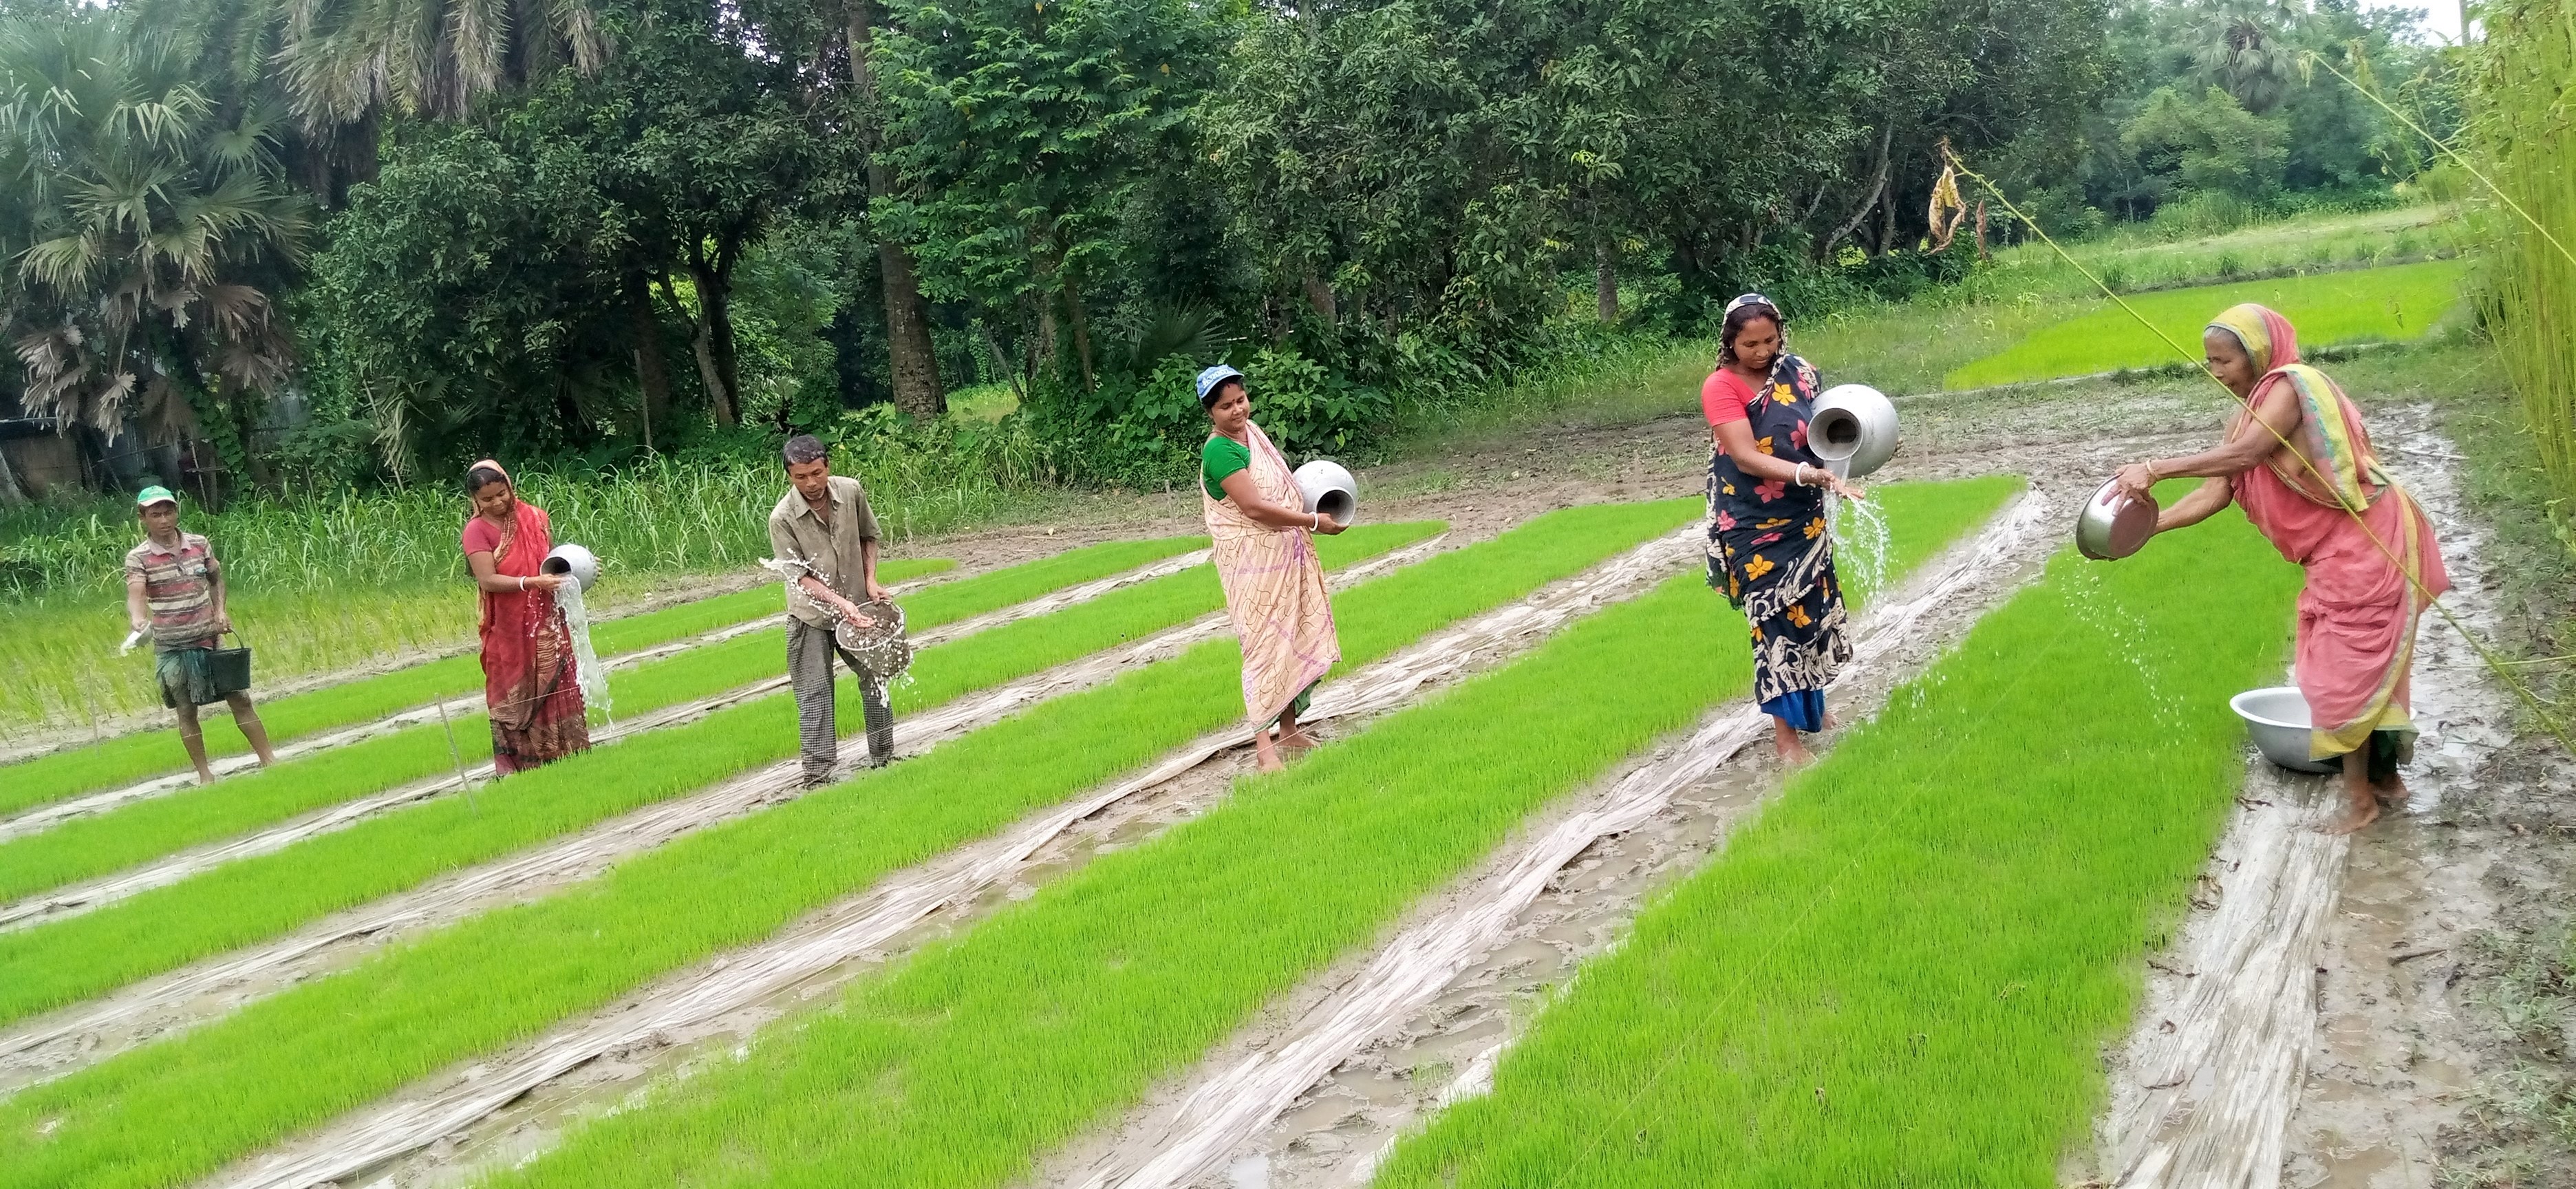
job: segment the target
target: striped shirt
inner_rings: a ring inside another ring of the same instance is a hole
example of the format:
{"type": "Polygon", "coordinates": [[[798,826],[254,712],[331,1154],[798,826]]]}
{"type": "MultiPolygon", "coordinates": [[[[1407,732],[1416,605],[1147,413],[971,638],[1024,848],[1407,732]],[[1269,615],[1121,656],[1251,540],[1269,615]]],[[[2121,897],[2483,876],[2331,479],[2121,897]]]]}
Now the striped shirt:
{"type": "Polygon", "coordinates": [[[217,638],[213,592],[214,560],[209,542],[201,535],[182,532],[177,551],[167,551],[148,538],[126,555],[125,572],[129,580],[141,578],[150,612],[152,633],[157,649],[211,647],[217,638]]]}

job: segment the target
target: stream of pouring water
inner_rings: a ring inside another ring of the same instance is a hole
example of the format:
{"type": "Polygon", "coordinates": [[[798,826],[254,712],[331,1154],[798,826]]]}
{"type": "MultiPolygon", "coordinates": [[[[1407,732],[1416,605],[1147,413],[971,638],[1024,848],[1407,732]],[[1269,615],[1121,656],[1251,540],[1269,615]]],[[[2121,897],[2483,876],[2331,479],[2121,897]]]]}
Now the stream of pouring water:
{"type": "Polygon", "coordinates": [[[598,711],[606,721],[613,721],[608,674],[595,653],[583,593],[578,582],[567,581],[556,590],[557,602],[563,613],[575,656],[577,679],[586,708],[598,711]]]}
{"type": "Polygon", "coordinates": [[[1829,490],[1825,496],[1826,513],[1836,550],[1836,571],[1849,591],[1865,601],[1876,596],[1885,584],[1890,547],[1890,532],[1882,514],[1868,501],[1844,501],[1829,490]],[[1843,518],[1847,510],[1851,520],[1843,518]]]}

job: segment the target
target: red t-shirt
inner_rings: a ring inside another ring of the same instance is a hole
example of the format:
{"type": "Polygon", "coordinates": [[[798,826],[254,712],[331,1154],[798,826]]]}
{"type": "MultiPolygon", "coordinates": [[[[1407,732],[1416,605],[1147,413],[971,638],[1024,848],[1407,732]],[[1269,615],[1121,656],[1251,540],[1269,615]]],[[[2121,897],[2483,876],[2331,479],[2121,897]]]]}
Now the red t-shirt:
{"type": "Polygon", "coordinates": [[[1748,406],[1756,394],[1750,384],[1730,370],[1720,368],[1710,374],[1703,384],[1701,394],[1704,415],[1711,426],[1749,419],[1748,406]]]}

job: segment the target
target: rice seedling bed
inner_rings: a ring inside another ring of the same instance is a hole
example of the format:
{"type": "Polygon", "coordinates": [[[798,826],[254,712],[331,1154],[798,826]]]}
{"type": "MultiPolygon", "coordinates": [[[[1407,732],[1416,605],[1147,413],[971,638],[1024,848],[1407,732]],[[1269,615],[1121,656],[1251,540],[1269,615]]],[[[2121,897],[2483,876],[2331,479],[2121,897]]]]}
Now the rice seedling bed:
{"type": "Polygon", "coordinates": [[[2056,1185],[2060,1157],[2083,1140],[2104,1096],[2101,1048],[2124,1024],[2140,992],[2140,961],[2169,934],[2244,775],[2244,736],[2225,699],[2278,676],[2300,575],[2233,514],[2111,567],[2059,556],[2043,581],[1982,621],[1964,642],[1731,837],[1717,861],[1642,913],[1627,944],[1586,966],[1499,1065],[1492,1095],[1456,1106],[1394,1152],[1377,1177],[1380,1185],[1531,1186],[1958,1184],[2056,1185]]]}
{"type": "MultiPolygon", "coordinates": [[[[2359,341],[2398,341],[2416,339],[2459,303],[2466,262],[2441,260],[2408,265],[2157,292],[2126,297],[2129,305],[2198,358],[2200,332],[2209,319],[2232,305],[2253,300],[2278,309],[2299,328],[2302,346],[2314,348],[2359,341]]],[[[2003,351],[1961,366],[1944,377],[1944,388],[1963,389],[2182,362],[2164,342],[2115,305],[2040,328],[2003,351]]]]}
{"type": "MultiPolygon", "coordinates": [[[[322,808],[375,794],[490,760],[491,746],[485,715],[460,713],[450,724],[429,723],[292,759],[206,787],[195,787],[61,823],[41,833],[0,842],[0,905],[322,808]]],[[[1161,555],[1197,547],[1205,538],[1181,537],[1093,546],[918,592],[904,600],[913,629],[928,630],[1126,569],[1161,555]]],[[[612,700],[621,713],[633,716],[708,698],[784,672],[783,650],[776,634],[765,632],[700,647],[610,675],[612,700]]],[[[988,663],[971,670],[976,683],[1005,679],[1012,673],[988,663]]],[[[941,698],[975,687],[942,670],[941,698]]],[[[781,597],[774,587],[743,593],[762,596],[773,610],[781,597]]]]}
{"type": "MultiPolygon", "coordinates": [[[[310,920],[796,753],[797,737],[793,699],[782,693],[719,710],[689,725],[661,730],[492,784],[475,796],[423,802],[260,856],[225,865],[78,917],[0,935],[0,1024],[294,928],[310,920]]],[[[915,662],[918,679],[892,691],[899,716],[977,687],[944,675],[949,666],[999,680],[1051,665],[1064,647],[1092,651],[1129,639],[1137,628],[1130,604],[1156,606],[1176,622],[1222,605],[1211,576],[1202,602],[1172,597],[1198,574],[1186,572],[1131,587],[1043,618],[1057,626],[1041,648],[1023,635],[992,631],[923,651],[915,662]]],[[[1348,564],[1438,531],[1435,522],[1356,528],[1322,547],[1328,565],[1348,564]]],[[[857,700],[845,681],[839,704],[845,733],[858,719],[857,700]]]]}
{"type": "MultiPolygon", "coordinates": [[[[494,1181],[510,1185],[811,1183],[984,1186],[1026,1177],[1036,1156],[1140,1096],[1152,1079],[1190,1061],[1274,995],[1374,934],[1400,909],[1497,845],[1530,812],[1750,684],[1741,622],[1690,572],[1572,626],[1519,661],[1382,720],[1281,775],[1242,781],[1230,801],[1136,849],[1108,854],[880,980],[857,983],[833,1009],[766,1035],[743,1061],[705,1070],[652,1103],[584,1127],[560,1150],[494,1181]]],[[[1948,525],[1900,514],[1901,552],[1916,558],[1991,505],[1992,491],[1948,525]]]]}
{"type": "MultiPolygon", "coordinates": [[[[455,1060],[523,1037],[568,1013],[596,1007],[656,973],[775,931],[803,911],[1150,761],[1168,749],[1240,716],[1239,661],[1232,640],[1215,640],[1094,689],[1056,699],[907,762],[706,831],[624,863],[602,878],[546,900],[485,915],[171,1041],[145,1047],[0,1103],[0,1185],[163,1185],[204,1174],[290,1129],[347,1109],[455,1060]],[[40,1134],[37,1119],[62,1120],[40,1134]]],[[[1337,604],[1346,667],[1382,654],[1443,624],[1512,599],[1688,520],[1696,500],[1559,511],[1478,546],[1435,557],[1348,590],[1337,604]]],[[[1349,554],[1359,529],[1325,547],[1349,554]]]]}
{"type": "MultiPolygon", "coordinates": [[[[438,659],[391,672],[259,703],[260,715],[274,745],[326,730],[357,724],[472,690],[483,682],[479,656],[468,654],[438,659]]],[[[185,769],[186,759],[175,728],[158,728],[124,735],[0,767],[0,815],[185,769]]],[[[767,586],[598,623],[593,630],[594,647],[602,658],[662,644],[778,612],[781,596],[775,588],[767,586]]],[[[209,758],[249,754],[248,744],[223,706],[203,707],[201,719],[209,758]]],[[[955,563],[944,559],[888,560],[880,566],[881,581],[902,581],[952,569],[955,563]]],[[[1118,544],[1124,546],[1171,546],[1170,553],[1193,548],[1188,537],[1118,544]]],[[[1150,552],[1113,569],[1140,564],[1165,554],[1150,552]]],[[[1130,556],[1144,551],[1128,549],[1107,556],[1130,556]]]]}

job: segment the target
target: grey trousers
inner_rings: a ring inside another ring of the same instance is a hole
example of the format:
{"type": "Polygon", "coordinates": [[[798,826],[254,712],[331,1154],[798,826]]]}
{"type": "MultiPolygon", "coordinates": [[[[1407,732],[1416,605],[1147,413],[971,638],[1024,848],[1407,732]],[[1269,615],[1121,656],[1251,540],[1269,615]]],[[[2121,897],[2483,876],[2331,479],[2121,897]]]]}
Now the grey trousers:
{"type": "Polygon", "coordinates": [[[787,664],[798,712],[803,772],[808,783],[828,779],[837,758],[837,729],[833,656],[837,654],[859,680],[871,766],[882,766],[891,760],[894,747],[891,710],[886,690],[850,654],[838,647],[830,628],[812,626],[790,617],[787,634],[787,664]]]}

